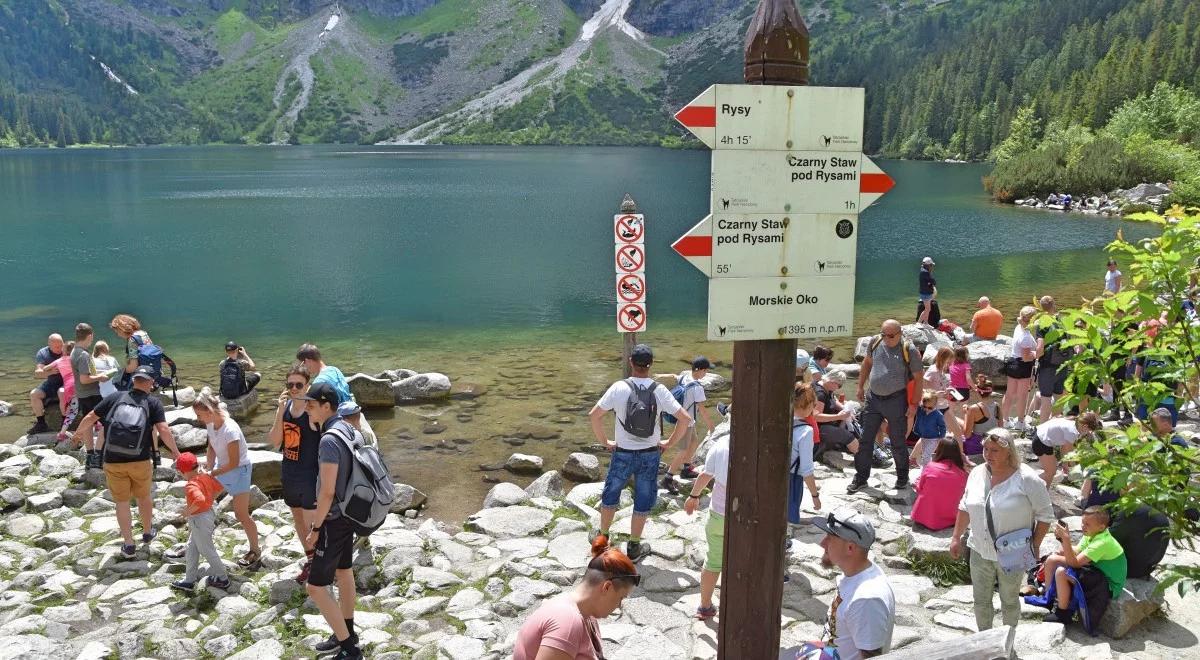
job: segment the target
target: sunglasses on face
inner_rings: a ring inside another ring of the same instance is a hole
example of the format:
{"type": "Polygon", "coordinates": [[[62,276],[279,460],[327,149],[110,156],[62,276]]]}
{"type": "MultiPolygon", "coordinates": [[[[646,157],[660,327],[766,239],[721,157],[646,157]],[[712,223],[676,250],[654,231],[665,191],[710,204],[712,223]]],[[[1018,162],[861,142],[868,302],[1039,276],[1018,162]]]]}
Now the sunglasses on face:
{"type": "Polygon", "coordinates": [[[618,579],[628,581],[635,587],[640,586],[641,579],[641,575],[625,574],[613,574],[609,576],[609,580],[616,580],[618,579]]]}
{"type": "Polygon", "coordinates": [[[286,385],[289,390],[301,390],[305,387],[305,383],[293,382],[288,382],[286,385]]]}
{"type": "Polygon", "coordinates": [[[896,338],[900,336],[900,333],[883,333],[882,335],[883,337],[888,339],[892,339],[896,338]]]}

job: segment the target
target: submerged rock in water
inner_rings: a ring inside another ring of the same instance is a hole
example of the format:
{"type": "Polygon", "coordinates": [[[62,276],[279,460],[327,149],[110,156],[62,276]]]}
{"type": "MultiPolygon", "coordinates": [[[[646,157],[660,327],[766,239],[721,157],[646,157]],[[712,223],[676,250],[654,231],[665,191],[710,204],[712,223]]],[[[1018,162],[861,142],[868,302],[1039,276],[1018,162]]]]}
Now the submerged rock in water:
{"type": "Polygon", "coordinates": [[[0,401],[0,417],[5,417],[10,415],[12,410],[12,404],[6,401],[0,401]]]}
{"type": "Polygon", "coordinates": [[[543,469],[544,462],[541,457],[532,455],[513,453],[505,463],[504,468],[511,472],[518,474],[540,474],[543,469]]]}
{"type": "Polygon", "coordinates": [[[392,383],[392,390],[395,403],[400,404],[417,401],[432,400],[446,398],[451,392],[451,380],[443,374],[437,373],[424,373],[392,383]]]}

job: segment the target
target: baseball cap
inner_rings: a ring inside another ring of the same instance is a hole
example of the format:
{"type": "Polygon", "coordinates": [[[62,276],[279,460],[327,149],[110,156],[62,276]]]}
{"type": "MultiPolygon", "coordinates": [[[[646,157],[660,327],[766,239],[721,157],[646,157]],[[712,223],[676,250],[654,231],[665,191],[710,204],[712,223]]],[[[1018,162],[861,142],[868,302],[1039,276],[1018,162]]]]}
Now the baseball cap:
{"type": "Polygon", "coordinates": [[[311,385],[306,393],[296,398],[300,400],[310,400],[328,404],[335,409],[339,408],[339,397],[336,391],[329,383],[322,382],[311,385]]]}
{"type": "Polygon", "coordinates": [[[692,370],[708,369],[712,369],[712,365],[710,361],[704,356],[697,356],[692,362],[692,370]]]}
{"type": "Polygon", "coordinates": [[[865,548],[871,546],[875,539],[875,531],[870,521],[860,513],[853,511],[845,511],[837,513],[831,513],[823,518],[815,518],[813,522],[817,527],[826,532],[865,548]]]}
{"type": "Polygon", "coordinates": [[[352,416],[361,412],[361,408],[355,401],[351,400],[340,404],[337,409],[338,415],[344,417],[352,416]]]}
{"type": "Polygon", "coordinates": [[[645,344],[638,344],[633,349],[631,353],[631,361],[636,365],[645,367],[650,366],[653,362],[653,353],[650,347],[645,344]]]}
{"type": "Polygon", "coordinates": [[[235,342],[231,340],[225,344],[225,351],[233,351],[238,349],[239,345],[235,342]]]}
{"type": "Polygon", "coordinates": [[[198,465],[198,461],[196,455],[191,452],[182,452],[176,459],[174,464],[176,469],[180,472],[183,473],[189,472],[196,469],[198,465]]]}
{"type": "Polygon", "coordinates": [[[935,263],[931,257],[926,256],[922,260],[922,264],[925,265],[935,265],[935,263]]]}
{"type": "Polygon", "coordinates": [[[142,378],[150,380],[155,380],[154,370],[149,365],[142,365],[135,370],[132,375],[133,378],[142,378]]]}

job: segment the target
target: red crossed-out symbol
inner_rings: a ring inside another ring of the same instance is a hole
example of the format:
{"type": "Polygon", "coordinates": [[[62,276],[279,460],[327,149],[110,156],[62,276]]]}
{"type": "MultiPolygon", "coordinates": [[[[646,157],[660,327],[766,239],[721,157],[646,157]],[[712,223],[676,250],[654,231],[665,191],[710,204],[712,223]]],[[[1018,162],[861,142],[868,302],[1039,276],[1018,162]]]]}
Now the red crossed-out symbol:
{"type": "Polygon", "coordinates": [[[615,226],[615,233],[617,241],[621,243],[631,244],[642,242],[644,234],[644,219],[635,215],[624,215],[617,219],[615,226]]]}
{"type": "Polygon", "coordinates": [[[631,303],[621,307],[618,312],[618,322],[623,329],[630,332],[636,332],[641,330],[645,327],[646,319],[645,308],[643,304],[631,303]]]}
{"type": "Polygon", "coordinates": [[[644,247],[637,245],[623,245],[617,250],[616,259],[616,266],[619,272],[626,273],[634,273],[643,269],[645,261],[644,247]]]}
{"type": "Polygon", "coordinates": [[[629,274],[621,277],[618,283],[617,290],[618,295],[624,302],[636,302],[642,299],[645,294],[645,285],[643,277],[638,274],[629,274]]]}

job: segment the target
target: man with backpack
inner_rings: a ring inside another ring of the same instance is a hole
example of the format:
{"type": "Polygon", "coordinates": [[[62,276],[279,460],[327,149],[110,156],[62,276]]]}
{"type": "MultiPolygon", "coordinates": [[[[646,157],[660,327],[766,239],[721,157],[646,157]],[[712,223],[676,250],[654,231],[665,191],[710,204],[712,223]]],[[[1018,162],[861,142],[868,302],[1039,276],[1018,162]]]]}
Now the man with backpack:
{"type": "Polygon", "coordinates": [[[238,399],[252,391],[261,382],[261,373],[255,372],[256,365],[242,346],[233,341],[228,341],[225,346],[226,358],[219,364],[219,380],[221,397],[228,400],[238,399]]]}
{"type": "Polygon", "coordinates": [[[306,592],[319,609],[333,632],[329,639],[316,645],[318,652],[338,651],[337,660],[356,660],[363,657],[354,629],[355,581],[353,570],[353,549],[356,536],[366,536],[381,525],[389,511],[394,493],[394,486],[378,451],[366,445],[362,435],[338,415],[339,394],[329,382],[313,383],[300,399],[306,400],[307,420],[322,430],[318,452],[317,507],[306,540],[315,550],[307,581],[306,592]],[[334,598],[328,587],[336,582],[338,598],[334,598]]]}
{"type": "MultiPolygon", "coordinates": [[[[702,380],[707,374],[712,365],[706,357],[698,356],[693,360],[690,371],[684,371],[676,376],[677,384],[671,390],[672,396],[689,415],[692,419],[683,437],[683,444],[668,468],[661,485],[671,493],[678,493],[678,487],[675,482],[675,475],[679,475],[687,479],[694,479],[699,476],[690,463],[691,458],[698,445],[698,435],[696,431],[696,420],[698,412],[703,419],[709,433],[714,426],[707,410],[702,404],[706,401],[706,395],[702,380]]],[[[678,425],[679,421],[674,416],[664,413],[663,417],[665,421],[678,425]]]]}
{"type": "Polygon", "coordinates": [[[856,475],[846,491],[853,494],[865,487],[872,468],[874,441],[885,419],[888,424],[888,433],[897,475],[896,490],[908,488],[908,448],[905,442],[910,420],[914,417],[923,395],[923,366],[921,356],[912,343],[904,339],[900,322],[889,318],[881,325],[881,333],[871,341],[861,367],[861,374],[858,382],[857,395],[864,407],[861,414],[862,438],[855,456],[856,475]],[[909,381],[913,382],[912,393],[908,394],[909,381]]]}
{"type": "Polygon", "coordinates": [[[653,363],[653,355],[649,345],[639,344],[633,348],[630,359],[633,377],[613,383],[589,413],[592,430],[598,442],[613,452],[601,499],[599,534],[607,536],[620,501],[620,494],[630,477],[634,477],[634,502],[630,536],[626,553],[633,562],[650,554],[649,545],[641,542],[641,536],[647,517],[657,502],[658,470],[661,453],[679,441],[687,432],[694,420],[667,389],[652,379],[650,368],[653,363]],[[665,412],[679,419],[669,440],[661,443],[660,412],[665,412]],[[608,410],[616,413],[615,441],[609,441],[603,427],[603,419],[608,410]]]}
{"type": "Polygon", "coordinates": [[[133,559],[136,555],[132,532],[131,499],[136,499],[143,532],[141,538],[146,545],[158,534],[153,526],[153,505],[152,492],[153,470],[152,454],[156,453],[153,438],[154,431],[175,457],[179,455],[172,433],[166,422],[164,407],[159,399],[151,395],[155,382],[152,370],[146,366],[140,366],[132,373],[132,388],[127,392],[117,392],[105,398],[83,418],[75,434],[75,442],[81,442],[84,434],[90,434],[96,421],[100,421],[104,428],[103,466],[109,491],[116,506],[116,514],[123,541],[121,553],[124,558],[133,559]]]}
{"type": "Polygon", "coordinates": [[[1066,369],[1060,369],[1069,356],[1061,347],[1062,338],[1054,342],[1047,342],[1047,336],[1052,333],[1060,333],[1063,329],[1057,317],[1056,303],[1051,296],[1044,296],[1038,301],[1044,314],[1037,322],[1037,346],[1036,350],[1037,362],[1036,380],[1040,397],[1039,424],[1051,419],[1054,401],[1065,392],[1066,369]]]}

